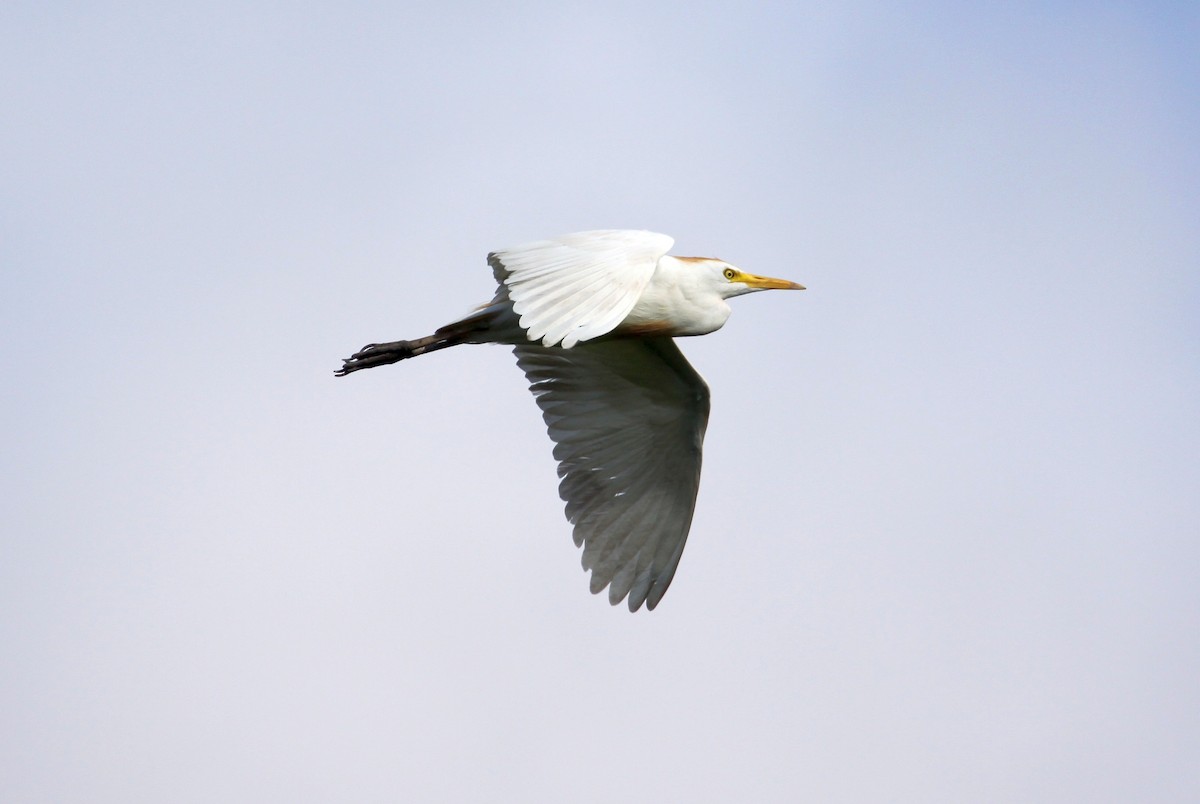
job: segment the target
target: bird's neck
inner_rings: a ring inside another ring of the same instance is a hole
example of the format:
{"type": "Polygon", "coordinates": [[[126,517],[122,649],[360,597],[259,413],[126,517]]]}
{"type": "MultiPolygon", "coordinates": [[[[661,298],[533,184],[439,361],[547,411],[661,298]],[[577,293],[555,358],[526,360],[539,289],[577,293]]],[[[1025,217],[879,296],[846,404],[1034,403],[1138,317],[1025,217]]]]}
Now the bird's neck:
{"type": "Polygon", "coordinates": [[[619,331],[646,333],[653,332],[674,336],[687,336],[708,334],[722,327],[729,317],[730,309],[723,298],[712,290],[711,283],[706,282],[702,268],[691,261],[668,256],[661,257],[651,281],[629,314],[619,327],[619,331]]]}

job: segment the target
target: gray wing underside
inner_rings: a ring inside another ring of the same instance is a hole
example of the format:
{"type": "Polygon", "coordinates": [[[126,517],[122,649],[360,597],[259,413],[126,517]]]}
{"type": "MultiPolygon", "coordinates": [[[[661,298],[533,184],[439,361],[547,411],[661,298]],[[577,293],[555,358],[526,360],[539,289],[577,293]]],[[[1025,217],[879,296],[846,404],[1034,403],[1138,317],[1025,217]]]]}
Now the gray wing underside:
{"type": "Polygon", "coordinates": [[[583,546],[582,566],[591,572],[591,591],[596,594],[607,586],[613,606],[628,597],[628,609],[655,608],[671,583],[690,529],[700,477],[702,445],[710,408],[708,387],[670,338],[641,338],[582,343],[570,348],[518,345],[514,351],[542,411],[559,465],[560,491],[577,546],[583,546]]]}

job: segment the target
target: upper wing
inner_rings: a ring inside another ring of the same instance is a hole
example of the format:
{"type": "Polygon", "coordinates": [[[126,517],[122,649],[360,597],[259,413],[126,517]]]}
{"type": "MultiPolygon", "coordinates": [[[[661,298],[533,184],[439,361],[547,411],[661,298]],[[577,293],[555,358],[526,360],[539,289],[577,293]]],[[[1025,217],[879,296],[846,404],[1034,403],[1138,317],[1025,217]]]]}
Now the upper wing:
{"type": "Polygon", "coordinates": [[[634,612],[644,603],[652,610],[664,595],[676,570],[691,524],[700,477],[702,443],[710,410],[708,387],[669,337],[604,341],[571,349],[525,345],[515,347],[519,366],[524,370],[555,445],[554,456],[559,461],[560,495],[566,502],[566,517],[574,526],[574,541],[583,547],[582,567],[591,571],[591,592],[596,593],[608,585],[610,602],[615,605],[628,595],[628,607],[634,612]]]}
{"type": "Polygon", "coordinates": [[[642,231],[600,230],[562,236],[491,253],[488,258],[497,280],[507,287],[516,314],[530,341],[541,340],[546,347],[560,343],[565,348],[610,332],[628,315],[649,282],[658,261],[672,247],[673,239],[665,235],[642,231]]]}

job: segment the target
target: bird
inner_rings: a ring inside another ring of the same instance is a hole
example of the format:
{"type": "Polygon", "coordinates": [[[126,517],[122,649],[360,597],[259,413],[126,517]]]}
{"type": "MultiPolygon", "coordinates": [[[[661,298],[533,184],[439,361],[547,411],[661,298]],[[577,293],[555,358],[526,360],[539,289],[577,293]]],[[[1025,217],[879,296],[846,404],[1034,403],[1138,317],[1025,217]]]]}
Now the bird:
{"type": "Polygon", "coordinates": [[[342,362],[337,377],[463,344],[497,343],[511,346],[544,418],[558,466],[560,496],[594,594],[606,589],[614,607],[626,599],[630,611],[656,608],[673,579],[691,526],[699,485],[703,442],[710,411],[710,388],[679,350],[674,338],[709,334],[723,327],[731,312],[727,299],[768,289],[805,289],[795,282],[747,273],[721,259],[670,256],[671,236],[640,230],[596,230],[563,235],[492,252],[486,257],[498,286],[493,299],[423,338],[369,344],[342,362]]]}

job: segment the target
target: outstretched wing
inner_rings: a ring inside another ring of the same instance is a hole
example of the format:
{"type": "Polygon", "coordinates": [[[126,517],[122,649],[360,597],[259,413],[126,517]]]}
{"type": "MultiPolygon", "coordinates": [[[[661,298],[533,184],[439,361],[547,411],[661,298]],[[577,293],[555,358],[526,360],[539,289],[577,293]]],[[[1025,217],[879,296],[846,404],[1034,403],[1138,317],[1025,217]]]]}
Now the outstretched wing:
{"type": "Polygon", "coordinates": [[[615,605],[627,596],[631,612],[645,603],[652,610],[666,592],[675,572],[690,528],[700,477],[702,445],[710,408],[708,387],[670,338],[615,339],[568,349],[525,344],[514,348],[519,364],[526,374],[555,446],[554,455],[559,462],[560,495],[566,502],[566,517],[574,526],[574,543],[583,546],[582,566],[591,572],[591,592],[597,593],[608,585],[610,602],[615,605]]]}
{"type": "Polygon", "coordinates": [[[544,347],[559,344],[566,348],[610,332],[627,316],[650,281],[658,261],[671,247],[674,241],[669,236],[642,231],[600,230],[562,236],[491,253],[487,258],[498,281],[506,286],[516,314],[530,341],[541,340],[544,347]]]}

